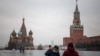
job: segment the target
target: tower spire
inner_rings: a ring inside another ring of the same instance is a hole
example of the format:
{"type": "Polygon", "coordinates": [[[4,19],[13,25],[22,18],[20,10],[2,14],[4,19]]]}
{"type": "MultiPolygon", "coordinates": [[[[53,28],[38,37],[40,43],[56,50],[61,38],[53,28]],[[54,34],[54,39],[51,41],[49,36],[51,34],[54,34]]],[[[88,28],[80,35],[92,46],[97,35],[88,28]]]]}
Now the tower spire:
{"type": "Polygon", "coordinates": [[[77,2],[78,0],[75,1],[77,2]]]}
{"type": "Polygon", "coordinates": [[[78,11],[78,2],[77,4],[78,0],[76,0],[76,10],[74,11],[78,11]]]}
{"type": "Polygon", "coordinates": [[[74,16],[73,25],[81,25],[80,18],[80,13],[78,9],[78,2],[77,4],[78,0],[76,0],[76,7],[74,12],[74,16]]]}
{"type": "Polygon", "coordinates": [[[24,23],[25,19],[23,17],[22,22],[21,30],[20,31],[22,32],[22,36],[25,36],[23,37],[27,36],[26,28],[25,25],[25,21],[24,23]]]}
{"type": "Polygon", "coordinates": [[[23,24],[25,20],[23,17],[23,24]]]}

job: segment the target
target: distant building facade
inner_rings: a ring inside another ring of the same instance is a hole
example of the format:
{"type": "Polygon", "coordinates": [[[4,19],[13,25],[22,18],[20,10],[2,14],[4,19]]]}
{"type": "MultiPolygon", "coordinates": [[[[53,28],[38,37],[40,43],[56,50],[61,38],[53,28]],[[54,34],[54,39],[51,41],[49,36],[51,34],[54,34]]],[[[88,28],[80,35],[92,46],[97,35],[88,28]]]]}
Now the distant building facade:
{"type": "Polygon", "coordinates": [[[20,47],[24,47],[26,49],[34,49],[33,39],[32,34],[33,36],[33,32],[30,30],[27,36],[27,33],[25,23],[24,21],[26,20],[23,18],[22,23],[22,25],[20,30],[17,34],[14,29],[13,31],[10,35],[10,38],[8,44],[8,49],[19,49],[20,47]]]}
{"type": "MultiPolygon", "coordinates": [[[[73,25],[70,26],[70,37],[64,37],[63,40],[63,45],[66,46],[67,46],[69,42],[74,42],[72,43],[77,44],[77,47],[79,43],[84,44],[82,43],[86,44],[90,44],[94,42],[98,42],[96,41],[100,42],[100,36],[89,37],[85,36],[84,35],[84,28],[82,24],[81,26],[80,13],[78,9],[78,7],[77,0],[76,1],[76,7],[74,13],[73,25]]],[[[100,45],[100,44],[99,43],[99,45],[100,45]]]]}

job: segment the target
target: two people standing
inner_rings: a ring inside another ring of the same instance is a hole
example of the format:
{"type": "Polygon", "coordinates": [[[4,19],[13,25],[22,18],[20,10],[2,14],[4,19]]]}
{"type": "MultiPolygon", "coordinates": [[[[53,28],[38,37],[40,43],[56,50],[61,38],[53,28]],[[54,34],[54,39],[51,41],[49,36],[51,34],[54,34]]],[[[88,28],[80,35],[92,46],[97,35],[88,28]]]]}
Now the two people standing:
{"type": "Polygon", "coordinates": [[[21,52],[24,53],[24,47],[22,46],[18,49],[20,49],[20,54],[21,52]]]}
{"type": "Polygon", "coordinates": [[[46,51],[45,56],[60,56],[59,49],[59,47],[58,46],[54,46],[52,49],[51,45],[49,45],[49,49],[46,51]]]}
{"type": "Polygon", "coordinates": [[[19,50],[20,48],[20,53],[23,52],[23,54],[25,49],[26,43],[25,45],[25,40],[23,40],[21,44],[19,50]]]}

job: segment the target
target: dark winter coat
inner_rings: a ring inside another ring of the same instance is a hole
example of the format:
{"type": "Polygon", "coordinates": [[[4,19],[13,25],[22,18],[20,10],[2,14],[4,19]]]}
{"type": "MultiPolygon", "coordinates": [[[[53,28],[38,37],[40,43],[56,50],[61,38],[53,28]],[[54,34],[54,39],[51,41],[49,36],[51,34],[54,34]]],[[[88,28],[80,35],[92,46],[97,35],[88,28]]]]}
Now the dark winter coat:
{"type": "Polygon", "coordinates": [[[74,50],[76,49],[68,47],[68,49],[64,51],[63,56],[79,56],[78,52],[74,50]]]}
{"type": "Polygon", "coordinates": [[[54,52],[54,51],[50,49],[44,54],[47,56],[60,56],[59,52],[54,52]]]}

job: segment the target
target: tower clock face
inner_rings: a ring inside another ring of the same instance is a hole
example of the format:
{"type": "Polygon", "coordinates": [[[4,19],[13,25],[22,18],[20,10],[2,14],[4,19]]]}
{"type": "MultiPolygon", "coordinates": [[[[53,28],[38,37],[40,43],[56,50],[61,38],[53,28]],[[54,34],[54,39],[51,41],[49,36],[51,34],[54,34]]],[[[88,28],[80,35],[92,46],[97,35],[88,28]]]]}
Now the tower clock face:
{"type": "Polygon", "coordinates": [[[79,21],[77,19],[77,24],[79,24],[79,21]]]}

